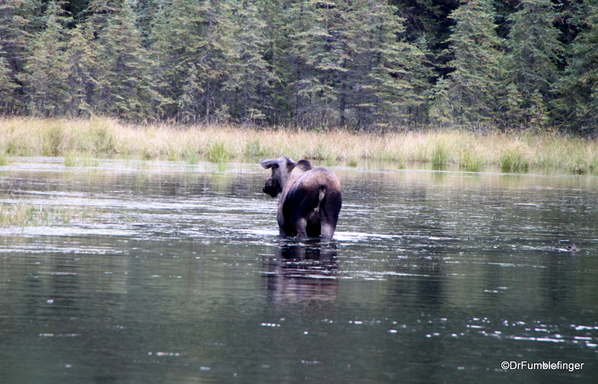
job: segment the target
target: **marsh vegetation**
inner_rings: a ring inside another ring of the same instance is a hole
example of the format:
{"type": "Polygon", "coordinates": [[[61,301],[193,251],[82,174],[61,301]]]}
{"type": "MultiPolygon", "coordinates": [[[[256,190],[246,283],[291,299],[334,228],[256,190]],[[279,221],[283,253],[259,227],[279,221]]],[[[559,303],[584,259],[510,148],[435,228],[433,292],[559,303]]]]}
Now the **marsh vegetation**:
{"type": "Polygon", "coordinates": [[[102,218],[102,210],[97,208],[84,206],[54,206],[42,203],[32,203],[24,200],[14,199],[10,199],[10,201],[0,203],[0,227],[9,227],[48,226],[59,224],[91,224],[95,223],[102,218]]]}
{"type": "Polygon", "coordinates": [[[232,161],[242,161],[284,155],[297,159],[312,159],[329,166],[367,167],[370,162],[389,163],[395,168],[405,168],[409,163],[429,164],[436,169],[448,166],[456,166],[465,171],[478,172],[490,167],[497,167],[504,172],[523,172],[540,169],[577,174],[595,174],[598,170],[598,141],[550,133],[531,133],[521,132],[509,134],[493,132],[482,134],[459,130],[375,133],[358,133],[342,130],[307,131],[287,128],[271,129],[252,129],[229,125],[203,125],[183,126],[160,124],[142,126],[125,124],[109,119],[83,119],[79,120],[11,118],[0,120],[0,164],[6,164],[12,156],[64,156],[66,166],[92,166],[98,161],[93,158],[105,156],[123,157],[146,160],[171,160],[184,161],[194,164],[201,160],[222,164],[232,161]]]}

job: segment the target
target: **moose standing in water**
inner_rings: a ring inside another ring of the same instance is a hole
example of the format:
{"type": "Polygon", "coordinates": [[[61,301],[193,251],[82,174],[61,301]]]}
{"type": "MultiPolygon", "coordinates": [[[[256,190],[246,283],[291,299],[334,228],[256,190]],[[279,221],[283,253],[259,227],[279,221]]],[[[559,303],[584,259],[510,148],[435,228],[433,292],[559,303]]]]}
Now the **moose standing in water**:
{"type": "Polygon", "coordinates": [[[331,239],[335,231],[342,203],[341,188],[340,182],[336,175],[327,169],[319,167],[315,168],[306,160],[295,162],[288,157],[283,156],[275,160],[262,160],[260,163],[263,168],[272,170],[272,174],[266,181],[263,191],[273,197],[281,193],[278,208],[277,219],[281,236],[292,236],[296,235],[300,238],[320,236],[324,239],[331,239]]]}

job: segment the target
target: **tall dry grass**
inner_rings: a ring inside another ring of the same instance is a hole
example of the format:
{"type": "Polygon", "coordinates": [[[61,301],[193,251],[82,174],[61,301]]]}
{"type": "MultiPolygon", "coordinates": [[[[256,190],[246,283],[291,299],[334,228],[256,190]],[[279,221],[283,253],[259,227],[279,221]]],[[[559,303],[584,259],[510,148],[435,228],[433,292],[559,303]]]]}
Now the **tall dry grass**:
{"type": "Polygon", "coordinates": [[[440,132],[407,132],[380,134],[355,133],[339,130],[324,132],[301,131],[285,129],[255,130],[228,125],[212,126],[177,126],[161,124],[143,126],[122,124],[114,120],[100,118],[84,120],[16,118],[0,118],[0,165],[12,156],[65,156],[69,162],[76,154],[117,155],[146,159],[182,160],[192,162],[202,160],[220,162],[280,156],[284,154],[295,159],[314,159],[329,165],[338,164],[357,166],[369,161],[391,162],[400,168],[411,162],[429,163],[438,168],[448,165],[456,165],[467,171],[479,171],[488,166],[497,166],[508,172],[518,172],[536,168],[557,169],[573,173],[598,173],[598,141],[551,134],[505,134],[497,133],[482,135],[460,130],[440,132]]]}

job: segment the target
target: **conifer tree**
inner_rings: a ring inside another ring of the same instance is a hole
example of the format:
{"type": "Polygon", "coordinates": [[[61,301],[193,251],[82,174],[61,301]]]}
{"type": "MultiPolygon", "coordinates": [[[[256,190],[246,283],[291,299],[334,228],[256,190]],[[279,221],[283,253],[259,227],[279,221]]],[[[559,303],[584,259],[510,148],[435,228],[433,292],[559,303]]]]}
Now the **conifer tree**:
{"type": "Polygon", "coordinates": [[[292,8],[290,17],[293,21],[290,28],[294,33],[291,37],[292,44],[290,48],[297,71],[295,84],[296,106],[295,114],[299,125],[332,125],[338,120],[336,103],[337,104],[339,89],[335,86],[345,70],[342,66],[343,46],[341,30],[347,25],[341,17],[341,11],[336,3],[317,1],[296,2],[292,8]]]}
{"type": "Polygon", "coordinates": [[[553,115],[555,122],[568,130],[583,134],[596,133],[598,125],[598,49],[598,7],[588,5],[585,8],[587,17],[585,21],[587,25],[571,44],[568,56],[569,63],[564,75],[555,86],[555,92],[557,96],[553,103],[554,107],[553,115]]]}
{"type": "Polygon", "coordinates": [[[25,65],[25,80],[27,96],[29,101],[29,114],[45,116],[61,116],[65,114],[65,101],[68,97],[68,91],[65,68],[65,52],[67,47],[69,35],[64,27],[70,19],[61,8],[58,2],[53,0],[48,3],[45,18],[45,28],[33,40],[29,56],[25,65]]]}
{"type": "Polygon", "coordinates": [[[267,95],[276,79],[269,64],[264,58],[266,48],[269,44],[269,40],[265,33],[266,23],[261,17],[261,12],[252,2],[244,0],[235,8],[234,25],[236,30],[234,34],[234,47],[238,61],[233,64],[225,88],[231,91],[233,98],[232,104],[236,106],[235,116],[245,124],[266,121],[267,113],[275,109],[269,102],[267,95]]]}
{"type": "Polygon", "coordinates": [[[93,32],[93,38],[97,39],[104,34],[104,30],[109,26],[115,14],[119,13],[125,5],[127,0],[91,0],[85,13],[86,15],[85,21],[90,27],[93,32]]]}
{"type": "Polygon", "coordinates": [[[508,50],[505,62],[505,86],[513,85],[519,94],[521,102],[517,103],[515,109],[506,109],[506,114],[509,125],[543,127],[548,117],[545,113],[550,99],[550,93],[551,86],[558,78],[558,64],[563,53],[563,47],[559,39],[559,32],[554,25],[555,14],[550,0],[522,0],[518,11],[510,17],[512,24],[507,44],[508,50]],[[519,119],[514,119],[513,113],[519,115],[519,119]]]}
{"type": "Polygon", "coordinates": [[[201,49],[199,53],[198,62],[200,69],[199,78],[204,90],[201,102],[205,122],[214,122],[228,121],[231,117],[230,112],[231,107],[227,92],[223,92],[233,71],[233,64],[239,60],[238,52],[235,48],[235,31],[237,31],[232,19],[232,1],[226,0],[205,0],[199,9],[206,15],[207,23],[201,49]]]}
{"type": "Polygon", "coordinates": [[[199,94],[203,91],[197,84],[198,70],[195,60],[196,54],[199,50],[199,43],[202,39],[205,19],[199,8],[199,1],[174,0],[170,3],[165,3],[156,18],[156,24],[152,32],[152,39],[154,43],[151,48],[152,57],[156,63],[156,69],[158,86],[162,99],[159,107],[165,118],[175,118],[181,121],[196,121],[199,117],[199,94]],[[186,111],[185,113],[179,110],[181,103],[186,111]],[[183,94],[186,95],[182,101],[183,94]]]}
{"type": "Polygon", "coordinates": [[[29,52],[29,44],[41,7],[33,0],[1,0],[0,5],[0,64],[2,76],[0,80],[5,92],[10,90],[10,95],[0,103],[4,105],[4,109],[12,113],[25,111],[26,105],[25,94],[23,88],[23,76],[25,65],[29,52]]]}
{"type": "Polygon", "coordinates": [[[497,90],[500,78],[501,46],[502,42],[496,34],[495,13],[489,0],[476,0],[463,4],[450,15],[456,22],[453,34],[449,40],[450,46],[450,52],[455,58],[447,64],[455,70],[449,74],[446,81],[439,81],[435,89],[430,111],[432,123],[453,123],[469,125],[486,123],[494,117],[497,90]]]}
{"type": "Polygon", "coordinates": [[[301,123],[329,125],[354,125],[360,127],[385,126],[399,124],[410,106],[417,105],[419,98],[414,91],[421,78],[415,73],[426,73],[421,64],[422,55],[416,47],[399,40],[398,34],[403,31],[401,20],[394,15],[395,9],[384,1],[352,2],[340,0],[333,2],[312,1],[296,4],[294,10],[297,15],[293,28],[297,33],[292,36],[292,50],[298,70],[296,83],[297,111],[301,123]]]}
{"type": "Polygon", "coordinates": [[[452,18],[449,17],[452,12],[459,7],[460,3],[465,1],[455,0],[390,0],[390,3],[396,6],[397,10],[397,15],[404,19],[405,32],[404,33],[407,41],[413,44],[426,53],[427,59],[426,67],[437,73],[437,76],[445,75],[447,70],[446,63],[451,59],[451,55],[445,55],[444,53],[447,47],[447,41],[450,37],[454,23],[452,18]]]}
{"type": "Polygon", "coordinates": [[[85,116],[101,114],[129,120],[172,119],[181,122],[237,122],[245,124],[294,124],[306,128],[337,126],[384,129],[399,125],[410,126],[422,123],[475,126],[488,123],[493,126],[549,128],[551,122],[583,134],[594,132],[598,120],[596,60],[598,4],[585,0],[520,0],[513,2],[473,0],[459,4],[459,0],[218,0],[12,0],[0,0],[0,114],[32,114],[44,116],[85,116]],[[66,18],[65,9],[73,13],[74,18],[66,18]]]}
{"type": "Polygon", "coordinates": [[[396,8],[388,5],[386,1],[371,1],[364,2],[355,15],[355,22],[348,40],[353,46],[353,63],[357,64],[356,70],[351,71],[350,81],[344,88],[350,90],[350,99],[354,100],[358,125],[384,127],[396,125],[405,125],[415,123],[416,111],[423,102],[422,93],[427,86],[426,79],[432,73],[424,66],[425,56],[421,50],[400,37],[404,31],[403,20],[395,16],[396,8]],[[359,88],[353,85],[360,84],[359,88]]]}
{"type": "Polygon", "coordinates": [[[95,38],[92,43],[94,68],[92,72],[95,82],[95,88],[93,92],[93,106],[96,112],[134,121],[149,120],[154,118],[153,104],[157,102],[157,94],[153,91],[148,55],[142,47],[140,35],[134,24],[134,20],[131,9],[125,0],[95,0],[90,4],[90,9],[93,13],[89,20],[95,38]]]}
{"type": "Polygon", "coordinates": [[[198,1],[194,0],[174,0],[170,5],[166,5],[158,19],[154,34],[155,43],[152,49],[158,68],[164,101],[161,106],[168,117],[173,117],[182,122],[204,121],[211,122],[226,120],[229,116],[229,105],[223,90],[224,86],[231,74],[231,65],[238,59],[232,34],[235,29],[231,19],[231,5],[227,0],[218,2],[211,0],[198,1]]]}
{"type": "Polygon", "coordinates": [[[159,13],[160,7],[163,2],[162,0],[136,0],[131,5],[133,9],[135,17],[135,23],[142,40],[142,44],[145,49],[149,48],[153,42],[152,39],[152,32],[156,17],[159,13]]]}
{"type": "Polygon", "coordinates": [[[93,92],[96,82],[93,76],[96,65],[94,59],[91,45],[93,38],[92,31],[89,25],[79,25],[71,31],[71,38],[65,56],[65,62],[66,82],[68,86],[68,96],[64,103],[67,105],[67,115],[74,117],[89,116],[93,113],[93,92]]]}
{"type": "Polygon", "coordinates": [[[0,53],[0,113],[9,113],[14,106],[13,93],[17,86],[11,77],[11,71],[7,61],[0,53]]]}
{"type": "Polygon", "coordinates": [[[259,0],[259,14],[265,22],[265,27],[263,31],[265,35],[264,58],[268,64],[273,80],[269,85],[264,95],[266,105],[268,124],[285,124],[291,121],[295,108],[293,92],[293,84],[296,78],[297,68],[293,64],[290,52],[290,36],[294,33],[289,29],[293,22],[291,11],[294,0],[259,0]]]}

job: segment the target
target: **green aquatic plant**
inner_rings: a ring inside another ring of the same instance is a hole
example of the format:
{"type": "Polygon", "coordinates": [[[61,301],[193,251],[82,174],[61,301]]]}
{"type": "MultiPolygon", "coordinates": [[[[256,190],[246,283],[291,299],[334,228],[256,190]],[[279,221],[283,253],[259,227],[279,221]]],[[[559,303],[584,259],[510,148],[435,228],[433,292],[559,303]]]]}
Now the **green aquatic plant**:
{"type": "Polygon", "coordinates": [[[224,143],[220,141],[218,141],[209,146],[207,152],[207,157],[208,161],[215,163],[221,164],[229,162],[231,158],[231,153],[227,149],[224,143]]]}
{"type": "Polygon", "coordinates": [[[42,155],[47,156],[59,156],[62,152],[64,143],[66,139],[64,129],[61,124],[55,122],[50,124],[48,128],[44,130],[43,140],[42,155]]]}
{"type": "Polygon", "coordinates": [[[115,151],[116,145],[116,139],[107,122],[97,119],[93,119],[90,123],[88,134],[92,142],[92,146],[90,149],[97,153],[110,153],[115,151]]]}
{"type": "Polygon", "coordinates": [[[159,153],[155,148],[145,147],[144,147],[140,150],[139,155],[142,160],[153,160],[158,158],[159,157],[159,153]]]}
{"type": "Polygon", "coordinates": [[[71,151],[66,153],[64,157],[64,163],[66,167],[97,167],[100,165],[100,161],[94,158],[88,153],[79,153],[71,151]]]}
{"type": "Polygon", "coordinates": [[[70,153],[65,154],[64,159],[64,165],[67,167],[75,167],[76,165],[76,159],[77,161],[75,154],[72,152],[68,152],[70,153]]]}
{"type": "Polygon", "coordinates": [[[195,151],[189,150],[184,154],[184,158],[188,163],[193,165],[198,163],[199,161],[199,154],[195,151]]]}
{"type": "Polygon", "coordinates": [[[255,140],[248,141],[245,147],[245,155],[251,157],[263,157],[270,153],[271,149],[267,146],[263,145],[259,139],[253,139],[255,140]]]}
{"type": "Polygon", "coordinates": [[[62,224],[68,224],[74,221],[80,221],[88,223],[93,223],[102,218],[103,212],[102,208],[79,206],[56,206],[45,204],[36,204],[20,201],[0,204],[0,227],[18,226],[16,227],[39,226],[62,224]]]}
{"type": "Polygon", "coordinates": [[[443,142],[437,142],[434,146],[431,153],[431,160],[433,169],[439,169],[445,167],[449,163],[450,155],[450,150],[447,144],[443,142]]]}
{"type": "Polygon", "coordinates": [[[578,175],[589,174],[595,173],[598,169],[598,162],[583,158],[575,158],[570,162],[569,167],[570,172],[578,175]]]}
{"type": "Polygon", "coordinates": [[[305,152],[300,157],[305,159],[316,160],[328,160],[332,158],[331,153],[327,149],[321,142],[317,142],[317,144],[311,143],[306,148],[305,152]]]}
{"type": "Polygon", "coordinates": [[[520,144],[515,144],[503,150],[500,155],[500,164],[502,172],[524,172],[528,171],[530,163],[528,159],[529,156],[527,152],[527,148],[520,144]]]}
{"type": "Polygon", "coordinates": [[[0,206],[0,225],[4,227],[13,226],[18,226],[23,227],[28,225],[32,222],[34,215],[35,209],[32,204],[20,203],[11,204],[9,203],[2,203],[0,206]]]}
{"type": "Polygon", "coordinates": [[[464,170],[470,172],[480,172],[483,167],[483,159],[479,156],[471,149],[467,149],[462,152],[459,161],[459,167],[464,170]]]}

